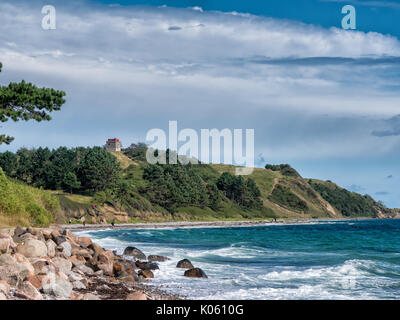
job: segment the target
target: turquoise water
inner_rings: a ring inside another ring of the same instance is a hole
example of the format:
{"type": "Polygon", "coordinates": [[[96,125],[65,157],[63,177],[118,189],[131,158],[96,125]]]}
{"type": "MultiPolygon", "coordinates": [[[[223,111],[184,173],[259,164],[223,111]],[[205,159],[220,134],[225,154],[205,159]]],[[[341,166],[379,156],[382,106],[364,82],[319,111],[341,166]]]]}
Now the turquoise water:
{"type": "Polygon", "coordinates": [[[170,257],[170,261],[161,263],[151,285],[162,285],[165,290],[197,299],[396,299],[400,297],[400,220],[365,220],[361,221],[344,221],[322,222],[303,225],[272,225],[252,227],[217,228],[157,229],[114,230],[86,232],[108,249],[114,249],[121,253],[126,246],[131,245],[138,247],[146,254],[158,254],[170,257]],[[195,279],[183,277],[183,270],[175,268],[176,262],[184,257],[190,259],[195,266],[200,267],[207,273],[210,279],[195,279]]]}

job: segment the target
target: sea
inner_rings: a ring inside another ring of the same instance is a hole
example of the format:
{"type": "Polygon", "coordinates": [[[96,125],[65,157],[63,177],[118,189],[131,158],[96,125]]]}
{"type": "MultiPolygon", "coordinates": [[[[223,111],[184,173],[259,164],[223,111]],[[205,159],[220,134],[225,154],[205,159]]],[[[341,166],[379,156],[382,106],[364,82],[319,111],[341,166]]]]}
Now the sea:
{"type": "Polygon", "coordinates": [[[153,254],[167,256],[172,260],[159,263],[159,270],[155,270],[155,277],[147,285],[159,287],[165,291],[183,296],[189,299],[251,299],[313,299],[400,299],[400,220],[341,220],[303,224],[272,224],[250,227],[229,227],[141,229],[123,229],[84,231],[77,234],[89,236],[107,249],[115,250],[121,255],[127,246],[134,246],[140,249],[147,255],[153,254]],[[188,278],[183,276],[184,270],[176,267],[177,262],[185,257],[207,274],[207,279],[188,278]]]}

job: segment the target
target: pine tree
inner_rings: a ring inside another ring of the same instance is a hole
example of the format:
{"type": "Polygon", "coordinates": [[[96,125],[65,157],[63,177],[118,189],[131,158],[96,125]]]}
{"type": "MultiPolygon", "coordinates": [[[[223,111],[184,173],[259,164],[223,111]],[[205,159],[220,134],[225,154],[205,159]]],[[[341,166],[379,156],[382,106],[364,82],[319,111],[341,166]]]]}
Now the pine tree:
{"type": "MultiPolygon", "coordinates": [[[[64,91],[60,91],[50,88],[40,88],[30,83],[26,83],[24,80],[19,83],[11,83],[7,86],[0,86],[0,122],[7,122],[10,118],[14,121],[18,121],[20,120],[27,121],[32,119],[38,121],[47,120],[45,121],[51,120],[50,112],[60,110],[65,101],[64,96],[66,95],[64,91]]],[[[0,137],[0,143],[10,144],[14,139],[13,137],[2,134],[0,137]]],[[[3,65],[0,62],[0,73],[3,65]]]]}

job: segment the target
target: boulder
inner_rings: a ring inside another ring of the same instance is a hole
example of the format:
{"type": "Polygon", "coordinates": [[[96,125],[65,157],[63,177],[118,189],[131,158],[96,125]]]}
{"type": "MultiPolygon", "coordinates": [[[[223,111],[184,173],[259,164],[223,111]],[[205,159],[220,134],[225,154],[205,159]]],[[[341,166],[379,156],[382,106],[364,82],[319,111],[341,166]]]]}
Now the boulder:
{"type": "Polygon", "coordinates": [[[113,273],[117,274],[118,272],[125,271],[125,267],[124,264],[118,261],[114,261],[113,268],[113,273]]]}
{"type": "Polygon", "coordinates": [[[51,233],[51,236],[54,242],[55,241],[56,243],[55,239],[60,236],[61,236],[60,232],[56,229],[53,229],[51,233]]]}
{"type": "Polygon", "coordinates": [[[8,281],[2,280],[0,280],[0,293],[2,293],[6,295],[8,295],[10,291],[10,285],[6,282],[8,281]]]}
{"type": "Polygon", "coordinates": [[[154,275],[152,271],[150,270],[140,270],[138,274],[140,275],[138,276],[143,276],[145,278],[154,278],[154,275]]]}
{"type": "Polygon", "coordinates": [[[25,272],[27,276],[28,275],[33,275],[35,274],[35,270],[33,266],[29,260],[24,256],[18,253],[15,253],[14,255],[14,259],[16,260],[20,273],[25,272]]]}
{"type": "Polygon", "coordinates": [[[52,259],[52,261],[58,268],[58,269],[64,273],[71,271],[72,266],[72,262],[66,259],[60,258],[61,257],[56,257],[52,259]]]}
{"type": "Polygon", "coordinates": [[[9,254],[4,254],[0,255],[0,266],[9,265],[13,265],[17,262],[14,257],[9,254]]]}
{"type": "Polygon", "coordinates": [[[1,234],[0,235],[0,254],[2,253],[6,253],[11,249],[15,248],[16,246],[12,238],[9,234],[5,234],[3,233],[1,234]]]}
{"type": "Polygon", "coordinates": [[[18,226],[14,229],[14,235],[13,237],[15,242],[17,238],[26,232],[26,228],[25,228],[18,226]]]}
{"type": "Polygon", "coordinates": [[[66,237],[64,236],[58,235],[60,236],[54,237],[53,236],[53,240],[57,245],[61,245],[60,244],[67,241],[66,237]]]}
{"type": "Polygon", "coordinates": [[[72,248],[70,243],[67,241],[60,243],[59,246],[62,247],[62,252],[68,257],[72,256],[71,255],[72,248]]]}
{"type": "Polygon", "coordinates": [[[104,252],[105,250],[99,245],[93,242],[92,243],[89,247],[89,249],[92,249],[95,255],[98,255],[104,252]]]}
{"type": "MultiPolygon", "coordinates": [[[[81,257],[85,259],[91,259],[92,257],[92,255],[89,250],[85,249],[79,249],[81,250],[77,249],[79,250],[73,250],[74,254],[79,257],[81,257]]],[[[101,251],[103,252],[97,253],[100,254],[105,251],[101,251]]]]}
{"type": "Polygon", "coordinates": [[[42,279],[42,283],[43,291],[44,293],[56,296],[58,298],[70,298],[73,286],[72,285],[68,280],[68,278],[62,273],[54,273],[52,272],[48,274],[42,279]]]}
{"type": "Polygon", "coordinates": [[[5,280],[9,285],[14,286],[18,284],[22,279],[22,278],[24,278],[19,275],[19,271],[16,265],[3,265],[5,266],[0,266],[0,280],[5,280]]]}
{"type": "Polygon", "coordinates": [[[42,234],[44,238],[46,241],[52,239],[52,229],[42,229],[42,234]]]}
{"type": "Polygon", "coordinates": [[[39,290],[42,289],[42,281],[44,277],[44,275],[33,275],[25,278],[25,281],[27,281],[31,283],[35,288],[39,290]]]}
{"type": "Polygon", "coordinates": [[[105,275],[113,275],[114,255],[112,251],[105,251],[99,255],[97,259],[97,267],[101,270],[103,270],[105,275]]]}
{"type": "Polygon", "coordinates": [[[7,299],[7,298],[5,294],[1,292],[0,293],[0,301],[8,300],[7,299]]]}
{"type": "Polygon", "coordinates": [[[129,256],[131,256],[136,259],[144,260],[146,259],[146,255],[140,250],[135,247],[130,246],[126,248],[125,249],[123,254],[129,256]]]}
{"type": "Polygon", "coordinates": [[[55,256],[56,252],[56,246],[57,246],[55,242],[50,239],[49,238],[46,242],[47,249],[48,255],[51,259],[52,258],[55,256]]]}
{"type": "Polygon", "coordinates": [[[42,296],[34,285],[28,281],[25,281],[19,285],[18,286],[18,290],[24,294],[29,297],[33,300],[43,300],[43,296],[42,296]]]}
{"type": "Polygon", "coordinates": [[[24,256],[22,260],[17,255],[18,261],[12,256],[8,254],[0,255],[0,279],[5,280],[11,284],[15,285],[20,279],[24,279],[27,276],[34,274],[34,268],[30,263],[24,256]]]}
{"type": "Polygon", "coordinates": [[[80,281],[74,281],[73,283],[72,281],[73,289],[79,290],[84,289],[86,289],[86,286],[80,281]]]}
{"type": "Polygon", "coordinates": [[[171,260],[167,257],[158,255],[149,255],[148,258],[149,261],[162,262],[169,260],[171,260]]]}
{"type": "Polygon", "coordinates": [[[84,294],[82,301],[83,300],[102,300],[96,295],[91,293],[88,293],[84,294]]]}
{"type": "Polygon", "coordinates": [[[87,248],[92,245],[92,240],[88,237],[78,237],[76,240],[77,243],[83,248],[87,248]]]}
{"type": "Polygon", "coordinates": [[[206,278],[208,278],[204,271],[202,269],[198,268],[194,268],[187,270],[184,272],[184,276],[189,277],[206,278]]]}
{"type": "Polygon", "coordinates": [[[31,239],[27,239],[24,244],[21,244],[17,246],[17,252],[29,258],[36,257],[40,257],[47,256],[47,247],[45,243],[39,240],[31,239]]]}
{"type": "Polygon", "coordinates": [[[159,268],[158,264],[153,262],[148,262],[136,261],[135,263],[137,267],[141,269],[142,270],[158,270],[159,268]]]}
{"type": "Polygon", "coordinates": [[[180,260],[177,264],[176,267],[179,268],[191,269],[194,268],[194,267],[191,262],[191,261],[187,259],[182,259],[184,260],[180,260]]]}
{"type": "Polygon", "coordinates": [[[147,296],[142,292],[138,291],[136,292],[134,292],[127,295],[126,300],[147,300],[147,296]]]}
{"type": "Polygon", "coordinates": [[[36,276],[37,275],[42,274],[46,274],[50,271],[56,271],[55,265],[49,265],[49,261],[43,258],[40,258],[36,259],[31,259],[31,263],[34,268],[36,276]]]}
{"type": "Polygon", "coordinates": [[[93,275],[94,271],[93,269],[85,265],[77,265],[79,266],[75,266],[72,270],[73,271],[80,271],[87,275],[93,275]]]}
{"type": "Polygon", "coordinates": [[[68,258],[68,260],[73,264],[71,265],[76,266],[80,265],[85,264],[86,261],[85,260],[83,257],[80,257],[75,255],[68,258]]]}

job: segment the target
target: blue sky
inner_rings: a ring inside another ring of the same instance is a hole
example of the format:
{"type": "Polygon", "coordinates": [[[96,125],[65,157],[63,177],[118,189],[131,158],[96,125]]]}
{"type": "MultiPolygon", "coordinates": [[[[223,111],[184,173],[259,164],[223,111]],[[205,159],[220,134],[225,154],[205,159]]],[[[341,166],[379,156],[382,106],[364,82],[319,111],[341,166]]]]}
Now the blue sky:
{"type": "Polygon", "coordinates": [[[290,163],[305,177],[328,179],[354,191],[369,194],[392,207],[400,207],[400,109],[400,1],[285,0],[275,1],[183,1],[116,1],[5,1],[0,2],[0,60],[3,64],[0,83],[25,79],[41,86],[50,86],[67,91],[67,102],[62,111],[55,114],[52,121],[44,123],[3,123],[1,130],[17,138],[10,146],[0,146],[0,151],[17,149],[21,147],[102,145],[108,137],[119,137],[125,145],[144,140],[147,131],[153,128],[168,128],[168,120],[178,120],[179,129],[226,128],[254,128],[257,166],[267,163],[290,163]],[[57,9],[57,30],[46,31],[41,29],[41,7],[52,3],[57,9]],[[346,4],[353,4],[357,11],[357,31],[341,30],[341,8],[346,4]]]}

